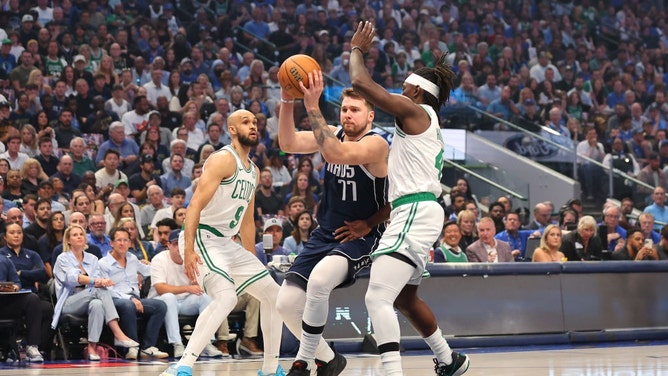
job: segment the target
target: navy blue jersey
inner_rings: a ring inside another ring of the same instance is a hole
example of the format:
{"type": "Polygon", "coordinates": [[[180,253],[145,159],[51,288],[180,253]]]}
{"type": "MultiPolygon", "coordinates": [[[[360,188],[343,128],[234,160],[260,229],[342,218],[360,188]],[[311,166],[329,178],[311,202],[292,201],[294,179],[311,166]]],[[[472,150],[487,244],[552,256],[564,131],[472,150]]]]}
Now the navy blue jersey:
{"type": "MultiPolygon", "coordinates": [[[[387,203],[387,178],[376,178],[361,165],[343,165],[326,163],[325,168],[323,196],[318,211],[318,223],[324,231],[331,233],[338,228],[344,225],[344,220],[349,221],[368,218],[374,214],[387,203]]],[[[370,235],[379,237],[383,229],[375,228],[370,235]]],[[[344,135],[343,130],[339,130],[335,136],[342,142],[344,135]]],[[[374,131],[370,131],[361,138],[377,134],[374,131]]]]}

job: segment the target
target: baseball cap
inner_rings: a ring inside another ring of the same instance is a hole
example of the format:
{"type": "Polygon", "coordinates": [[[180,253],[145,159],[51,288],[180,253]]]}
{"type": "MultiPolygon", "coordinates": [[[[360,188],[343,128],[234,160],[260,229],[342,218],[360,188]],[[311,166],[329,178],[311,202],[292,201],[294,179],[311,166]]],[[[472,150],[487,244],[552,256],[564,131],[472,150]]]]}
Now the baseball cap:
{"type": "Polygon", "coordinates": [[[12,40],[8,38],[4,38],[2,41],[2,45],[9,45],[13,44],[12,40]]]}
{"type": "Polygon", "coordinates": [[[533,99],[529,98],[528,98],[524,100],[524,104],[527,105],[535,105],[535,101],[533,99]]]}
{"type": "Polygon", "coordinates": [[[181,60],[180,64],[183,65],[187,63],[192,63],[192,60],[190,58],[186,57],[185,57],[181,60]]]}
{"type": "Polygon", "coordinates": [[[149,154],[144,154],[140,156],[140,163],[144,163],[151,162],[151,164],[154,160],[153,156],[149,154]]]}
{"type": "Polygon", "coordinates": [[[642,128],[634,128],[632,134],[634,135],[639,134],[643,134],[644,132],[642,128]]]}
{"type": "Polygon", "coordinates": [[[326,30],[321,30],[320,32],[319,30],[318,36],[323,36],[325,34],[329,35],[329,32],[326,30]]]}
{"type": "Polygon", "coordinates": [[[172,4],[168,2],[163,5],[163,10],[173,10],[174,8],[172,4]]]}
{"type": "Polygon", "coordinates": [[[22,22],[33,22],[34,20],[32,16],[33,15],[27,14],[22,17],[22,22]]]}
{"type": "Polygon", "coordinates": [[[76,55],[73,59],[73,62],[76,63],[80,61],[86,62],[86,58],[83,55],[79,54],[80,55],[76,55]]]}
{"type": "Polygon", "coordinates": [[[180,229],[175,229],[171,231],[169,235],[169,242],[177,241],[179,237],[180,231],[180,229]]]}
{"type": "Polygon", "coordinates": [[[117,181],[114,186],[116,187],[114,188],[118,188],[121,184],[126,184],[124,185],[129,186],[127,180],[123,179],[121,179],[117,181]]]}
{"type": "Polygon", "coordinates": [[[149,118],[155,115],[156,115],[161,118],[161,115],[159,111],[153,110],[148,113],[148,116],[149,118]]]}
{"type": "Polygon", "coordinates": [[[282,228],[282,222],[280,219],[276,218],[269,218],[265,223],[263,229],[263,231],[267,231],[270,227],[274,226],[278,226],[282,228]]]}
{"type": "Polygon", "coordinates": [[[44,186],[48,186],[52,188],[53,188],[53,185],[51,181],[47,179],[48,180],[44,180],[39,183],[38,187],[41,188],[44,186]]]}

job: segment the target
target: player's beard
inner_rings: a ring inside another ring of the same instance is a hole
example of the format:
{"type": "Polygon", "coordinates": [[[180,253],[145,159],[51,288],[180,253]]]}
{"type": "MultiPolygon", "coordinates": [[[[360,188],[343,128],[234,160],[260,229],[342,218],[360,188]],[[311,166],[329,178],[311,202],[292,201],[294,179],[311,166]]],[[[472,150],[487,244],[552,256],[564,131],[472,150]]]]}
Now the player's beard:
{"type": "Polygon", "coordinates": [[[260,141],[259,142],[259,138],[255,137],[257,138],[255,140],[251,140],[248,136],[243,135],[239,135],[238,138],[240,144],[244,146],[246,146],[253,147],[258,145],[260,141]]]}

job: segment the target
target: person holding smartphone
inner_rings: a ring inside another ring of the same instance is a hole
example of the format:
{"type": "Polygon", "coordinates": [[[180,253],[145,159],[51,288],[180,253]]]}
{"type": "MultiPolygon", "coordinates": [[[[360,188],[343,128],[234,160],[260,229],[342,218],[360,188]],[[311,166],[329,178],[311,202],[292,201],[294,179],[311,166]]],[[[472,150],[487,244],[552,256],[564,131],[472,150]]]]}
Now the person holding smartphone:
{"type": "Polygon", "coordinates": [[[647,260],[659,260],[658,252],[651,246],[648,247],[645,243],[644,235],[640,229],[632,229],[627,234],[627,240],[624,247],[612,253],[611,258],[613,260],[621,260],[619,261],[630,260],[640,261],[647,260]]]}

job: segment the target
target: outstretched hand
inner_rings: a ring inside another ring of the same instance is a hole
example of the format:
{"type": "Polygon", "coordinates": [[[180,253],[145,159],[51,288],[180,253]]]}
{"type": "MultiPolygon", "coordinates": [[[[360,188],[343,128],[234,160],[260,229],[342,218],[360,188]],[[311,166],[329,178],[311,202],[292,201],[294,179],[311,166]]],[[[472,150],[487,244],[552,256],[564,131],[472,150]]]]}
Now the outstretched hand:
{"type": "Polygon", "coordinates": [[[324,87],[322,75],[322,71],[318,70],[314,70],[314,71],[308,74],[308,80],[309,84],[308,88],[304,85],[302,81],[299,81],[300,88],[304,94],[303,100],[305,108],[314,107],[318,107],[319,99],[324,89],[324,87]]]}
{"type": "Polygon", "coordinates": [[[375,34],[375,29],[372,23],[368,21],[360,21],[356,30],[351,40],[351,48],[358,47],[362,50],[363,53],[367,53],[373,41],[375,34]]]}

